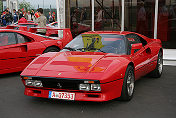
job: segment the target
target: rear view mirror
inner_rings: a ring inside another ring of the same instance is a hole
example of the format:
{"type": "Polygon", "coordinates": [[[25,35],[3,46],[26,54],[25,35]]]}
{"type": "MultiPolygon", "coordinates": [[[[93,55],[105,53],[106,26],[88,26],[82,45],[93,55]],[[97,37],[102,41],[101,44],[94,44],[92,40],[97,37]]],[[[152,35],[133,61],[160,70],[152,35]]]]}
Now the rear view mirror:
{"type": "Polygon", "coordinates": [[[141,49],[143,45],[141,44],[143,43],[138,43],[136,44],[132,44],[131,53],[131,55],[134,55],[134,51],[138,49],[141,49]]]}

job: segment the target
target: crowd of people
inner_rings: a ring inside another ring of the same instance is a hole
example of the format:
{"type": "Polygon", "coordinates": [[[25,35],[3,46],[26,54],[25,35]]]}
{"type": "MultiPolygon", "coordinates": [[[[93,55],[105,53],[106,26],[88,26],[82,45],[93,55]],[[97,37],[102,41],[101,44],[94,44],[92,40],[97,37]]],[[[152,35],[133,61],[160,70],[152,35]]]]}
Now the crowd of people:
{"type": "MultiPolygon", "coordinates": [[[[15,23],[20,21],[24,22],[22,21],[34,21],[35,13],[36,13],[33,8],[31,11],[27,11],[23,9],[19,9],[17,12],[14,8],[13,11],[13,13],[10,12],[9,8],[5,9],[1,14],[0,21],[0,25],[3,26],[12,25],[10,24],[15,23]]],[[[51,13],[51,12],[48,13],[47,22],[50,23],[54,22],[56,21],[55,16],[55,12],[51,13]]]]}

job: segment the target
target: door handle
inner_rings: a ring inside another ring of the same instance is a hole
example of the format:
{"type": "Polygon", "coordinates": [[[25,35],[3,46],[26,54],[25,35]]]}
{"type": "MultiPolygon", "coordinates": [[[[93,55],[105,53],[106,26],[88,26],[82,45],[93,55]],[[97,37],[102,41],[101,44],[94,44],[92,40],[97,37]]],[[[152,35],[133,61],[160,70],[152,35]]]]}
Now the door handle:
{"type": "Polygon", "coordinates": [[[27,44],[20,44],[20,46],[23,52],[27,52],[27,44]]]}

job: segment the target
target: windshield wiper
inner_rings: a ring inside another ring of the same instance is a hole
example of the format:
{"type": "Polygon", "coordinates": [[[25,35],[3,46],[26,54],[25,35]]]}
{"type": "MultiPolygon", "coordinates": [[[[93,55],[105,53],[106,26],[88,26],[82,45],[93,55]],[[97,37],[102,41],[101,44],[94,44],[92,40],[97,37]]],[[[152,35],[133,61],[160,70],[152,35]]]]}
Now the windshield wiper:
{"type": "Polygon", "coordinates": [[[90,48],[87,50],[97,50],[101,52],[105,53],[107,53],[101,50],[102,49],[95,48],[90,48]]]}
{"type": "Polygon", "coordinates": [[[97,50],[104,53],[107,53],[101,50],[102,49],[94,48],[78,48],[77,50],[83,51],[83,49],[85,53],[86,49],[88,51],[93,50],[97,50]]]}
{"type": "Polygon", "coordinates": [[[84,49],[84,53],[86,49],[87,51],[87,48],[77,48],[79,49],[75,49],[78,50],[83,51],[84,49]]]}
{"type": "Polygon", "coordinates": [[[65,47],[62,49],[66,49],[72,51],[76,51],[76,49],[69,47],[65,47]]]}

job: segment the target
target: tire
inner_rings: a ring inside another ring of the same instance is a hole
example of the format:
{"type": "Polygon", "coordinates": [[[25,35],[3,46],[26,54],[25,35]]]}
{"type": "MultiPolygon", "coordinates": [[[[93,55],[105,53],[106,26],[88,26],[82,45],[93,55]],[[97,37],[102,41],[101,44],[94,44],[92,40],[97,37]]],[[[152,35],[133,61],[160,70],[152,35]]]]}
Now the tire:
{"type": "Polygon", "coordinates": [[[132,99],[134,92],[135,83],[134,85],[135,80],[134,73],[134,69],[130,64],[127,68],[124,79],[122,88],[120,100],[124,101],[128,101],[132,99]]]}
{"type": "Polygon", "coordinates": [[[54,47],[49,47],[46,49],[45,50],[43,53],[52,52],[59,52],[60,50],[58,48],[54,47]]]}
{"type": "Polygon", "coordinates": [[[151,77],[156,78],[160,78],[162,74],[163,68],[163,55],[161,51],[158,53],[158,55],[157,64],[155,70],[153,70],[150,74],[151,77]]]}

